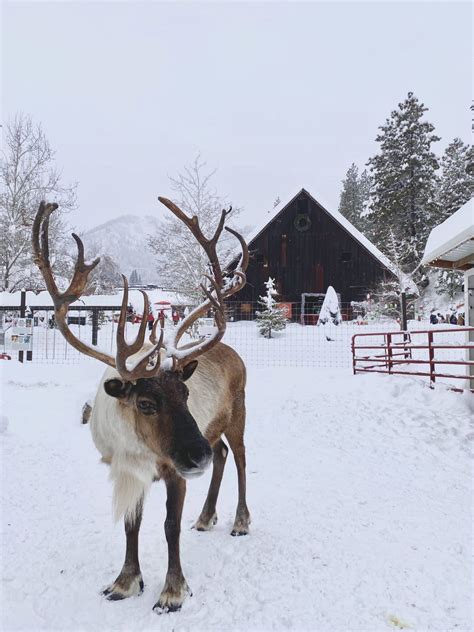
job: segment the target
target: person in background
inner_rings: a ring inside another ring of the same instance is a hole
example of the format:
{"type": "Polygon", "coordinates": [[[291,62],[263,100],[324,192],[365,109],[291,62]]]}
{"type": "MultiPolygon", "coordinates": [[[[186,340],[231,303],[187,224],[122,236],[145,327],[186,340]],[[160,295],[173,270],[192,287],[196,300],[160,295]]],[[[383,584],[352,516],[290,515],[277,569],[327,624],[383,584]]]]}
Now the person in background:
{"type": "Polygon", "coordinates": [[[437,318],[439,323],[444,323],[446,322],[444,316],[442,316],[438,311],[437,318]]]}
{"type": "Polygon", "coordinates": [[[173,324],[176,326],[180,319],[180,316],[178,310],[173,310],[172,315],[173,324]]]}
{"type": "Polygon", "coordinates": [[[457,324],[460,326],[464,326],[465,322],[464,318],[464,314],[463,313],[459,313],[457,317],[457,324]]]}
{"type": "Polygon", "coordinates": [[[150,331],[154,328],[153,327],[155,320],[152,312],[150,309],[147,319],[148,324],[148,328],[150,331]]]}
{"type": "Polygon", "coordinates": [[[459,324],[458,323],[458,320],[456,316],[455,312],[453,312],[450,317],[450,321],[449,319],[450,324],[455,325],[459,324]]]}
{"type": "Polygon", "coordinates": [[[131,303],[129,303],[127,307],[127,313],[126,318],[127,322],[132,322],[133,324],[134,318],[134,311],[133,307],[131,303]]]}
{"type": "Polygon", "coordinates": [[[435,313],[433,311],[430,315],[430,324],[436,324],[438,323],[438,319],[435,313]]]}
{"type": "Polygon", "coordinates": [[[161,329],[165,328],[164,327],[165,321],[165,314],[163,309],[161,309],[159,313],[158,317],[160,324],[161,329]]]}

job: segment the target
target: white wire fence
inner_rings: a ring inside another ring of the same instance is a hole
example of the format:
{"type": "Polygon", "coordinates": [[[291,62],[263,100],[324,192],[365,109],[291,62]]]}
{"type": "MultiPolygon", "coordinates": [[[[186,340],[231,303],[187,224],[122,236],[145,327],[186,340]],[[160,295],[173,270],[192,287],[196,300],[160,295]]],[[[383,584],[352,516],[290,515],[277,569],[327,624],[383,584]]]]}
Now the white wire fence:
{"type": "MultiPolygon", "coordinates": [[[[272,332],[270,338],[262,336],[259,332],[255,318],[258,306],[246,303],[243,310],[239,304],[233,304],[228,316],[227,328],[223,340],[240,354],[248,366],[263,367],[285,366],[289,367],[352,368],[352,335],[359,333],[380,334],[380,343],[383,344],[383,332],[400,330],[399,324],[392,320],[367,322],[360,317],[354,319],[349,306],[342,309],[345,320],[338,325],[332,324],[318,325],[318,313],[302,314],[296,310],[301,306],[295,304],[291,310],[294,320],[288,320],[285,329],[279,332],[272,332]]],[[[74,364],[92,360],[68,345],[55,325],[52,309],[39,309],[32,314],[31,352],[23,354],[24,360],[46,364],[74,364]]],[[[87,309],[70,312],[69,326],[76,337],[90,345],[97,339],[97,348],[115,356],[116,343],[117,313],[115,308],[95,309],[95,324],[92,309],[87,309]]],[[[19,356],[12,337],[19,312],[3,308],[4,340],[0,350],[15,359],[19,356]]],[[[409,329],[413,330],[439,327],[422,322],[409,321],[409,329]]],[[[127,323],[127,338],[133,339],[138,329],[138,323],[127,323]]],[[[201,334],[208,335],[212,330],[212,319],[206,319],[201,325],[201,334]]],[[[450,360],[462,359],[463,349],[447,351],[450,360]]],[[[169,331],[175,326],[170,318],[165,320],[165,330],[169,331]]]]}

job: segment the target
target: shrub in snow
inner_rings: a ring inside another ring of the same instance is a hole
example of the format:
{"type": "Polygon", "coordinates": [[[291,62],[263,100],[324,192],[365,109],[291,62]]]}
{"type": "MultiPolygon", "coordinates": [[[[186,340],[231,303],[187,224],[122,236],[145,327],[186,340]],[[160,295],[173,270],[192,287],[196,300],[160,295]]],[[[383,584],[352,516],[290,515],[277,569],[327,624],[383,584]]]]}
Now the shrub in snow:
{"type": "Polygon", "coordinates": [[[265,296],[261,296],[259,302],[265,309],[256,312],[257,320],[257,326],[261,335],[271,339],[272,336],[272,331],[282,331],[286,326],[286,319],[283,310],[277,306],[276,300],[277,292],[275,288],[275,281],[270,276],[268,280],[265,284],[267,291],[265,296]]]}
{"type": "Polygon", "coordinates": [[[339,301],[336,293],[333,287],[329,286],[327,290],[319,316],[318,321],[318,325],[324,325],[327,323],[338,325],[342,322],[342,318],[340,310],[339,301]]]}

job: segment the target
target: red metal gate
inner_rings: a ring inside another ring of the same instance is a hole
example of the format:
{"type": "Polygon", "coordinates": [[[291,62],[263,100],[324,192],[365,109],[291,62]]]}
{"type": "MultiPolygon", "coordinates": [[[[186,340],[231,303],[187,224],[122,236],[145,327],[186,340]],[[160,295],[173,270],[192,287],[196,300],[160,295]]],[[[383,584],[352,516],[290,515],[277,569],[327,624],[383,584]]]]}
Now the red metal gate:
{"type": "MultiPolygon", "coordinates": [[[[453,327],[414,331],[398,331],[354,334],[352,341],[353,373],[384,373],[394,375],[408,375],[428,377],[431,385],[440,379],[445,381],[458,380],[472,380],[470,391],[474,391],[474,373],[471,368],[469,372],[467,367],[473,367],[474,342],[469,342],[467,332],[474,332],[474,327],[453,327]],[[446,365],[449,372],[436,369],[441,365],[446,365]],[[466,349],[472,349],[471,359],[467,359],[466,349]],[[460,372],[451,372],[454,368],[462,368],[460,372]],[[417,368],[412,365],[422,365],[417,368]]],[[[452,390],[463,391],[461,387],[452,390]]]]}

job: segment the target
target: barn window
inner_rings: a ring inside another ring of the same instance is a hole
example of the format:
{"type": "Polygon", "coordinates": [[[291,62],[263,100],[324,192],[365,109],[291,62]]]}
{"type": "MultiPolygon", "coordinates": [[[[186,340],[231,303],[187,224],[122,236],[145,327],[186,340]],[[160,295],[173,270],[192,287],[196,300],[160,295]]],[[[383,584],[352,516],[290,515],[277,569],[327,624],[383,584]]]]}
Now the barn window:
{"type": "Polygon", "coordinates": [[[346,252],[342,252],[341,257],[341,261],[344,262],[348,262],[352,261],[352,253],[348,251],[344,251],[346,252]]]}

